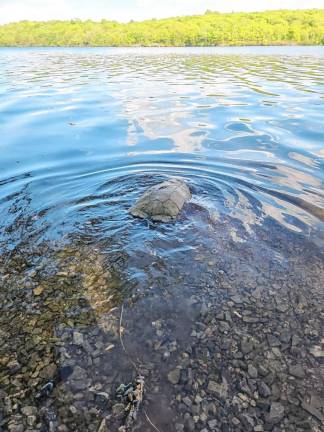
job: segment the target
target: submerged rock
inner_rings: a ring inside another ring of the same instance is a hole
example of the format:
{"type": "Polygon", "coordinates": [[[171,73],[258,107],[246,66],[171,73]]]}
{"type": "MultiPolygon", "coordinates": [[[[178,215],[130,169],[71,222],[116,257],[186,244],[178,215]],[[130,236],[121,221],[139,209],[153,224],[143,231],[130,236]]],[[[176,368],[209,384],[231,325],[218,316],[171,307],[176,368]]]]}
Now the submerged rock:
{"type": "Polygon", "coordinates": [[[170,371],[167,376],[169,381],[169,382],[175,385],[179,383],[180,379],[181,372],[179,368],[177,368],[175,369],[170,371]]]}
{"type": "Polygon", "coordinates": [[[168,222],[176,218],[186,202],[190,200],[191,196],[190,190],[184,181],[174,178],[171,179],[156,185],[148,189],[140,198],[130,210],[130,212],[134,217],[147,218],[155,221],[168,222]]]}

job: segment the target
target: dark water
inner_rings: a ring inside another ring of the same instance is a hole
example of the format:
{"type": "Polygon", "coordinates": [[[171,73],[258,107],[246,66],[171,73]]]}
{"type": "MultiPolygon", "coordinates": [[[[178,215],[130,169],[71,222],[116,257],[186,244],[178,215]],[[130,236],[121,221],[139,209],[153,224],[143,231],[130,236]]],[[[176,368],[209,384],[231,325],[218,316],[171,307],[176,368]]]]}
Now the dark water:
{"type": "MultiPolygon", "coordinates": [[[[158,370],[164,376],[176,363],[169,345],[176,341],[183,351],[203,301],[211,306],[237,293],[246,293],[259,286],[266,297],[272,289],[284,294],[292,289],[289,284],[316,297],[323,277],[322,268],[324,205],[323,183],[324,177],[324,49],[311,47],[259,48],[179,49],[0,49],[0,251],[2,258],[2,334],[10,335],[2,354],[31,358],[27,344],[45,351],[32,365],[25,358],[24,383],[36,387],[47,377],[35,375],[35,365],[50,357],[44,345],[50,346],[56,367],[59,363],[52,336],[66,342],[66,328],[78,328],[85,338],[98,338],[99,327],[105,344],[110,331],[110,314],[115,320],[115,346],[119,343],[120,308],[111,310],[125,301],[124,316],[128,349],[137,363],[146,362],[146,370],[158,370]],[[126,211],[145,188],[174,175],[186,180],[193,191],[193,199],[175,224],[156,225],[133,219],[126,211]],[[163,321],[165,351],[153,348],[158,319],[163,321]],[[37,319],[42,337],[34,338],[32,320],[37,319]],[[12,330],[11,325],[22,318],[26,321],[12,330]],[[41,293],[32,295],[38,286],[42,287],[41,293]]],[[[169,431],[177,409],[170,410],[172,392],[156,372],[149,378],[151,388],[160,387],[153,399],[148,398],[154,421],[169,431]]],[[[126,379],[132,366],[119,347],[109,362],[115,366],[113,375],[101,361],[92,363],[112,386],[126,379]]],[[[90,426],[76,425],[83,418],[72,410],[68,416],[76,416],[67,430],[92,430],[90,426]]],[[[92,350],[109,355],[100,344],[92,350]]],[[[5,377],[6,392],[11,393],[9,379],[5,377]]],[[[74,350],[69,357],[79,359],[81,354],[74,350]]],[[[83,357],[82,368],[90,367],[83,357]]]]}

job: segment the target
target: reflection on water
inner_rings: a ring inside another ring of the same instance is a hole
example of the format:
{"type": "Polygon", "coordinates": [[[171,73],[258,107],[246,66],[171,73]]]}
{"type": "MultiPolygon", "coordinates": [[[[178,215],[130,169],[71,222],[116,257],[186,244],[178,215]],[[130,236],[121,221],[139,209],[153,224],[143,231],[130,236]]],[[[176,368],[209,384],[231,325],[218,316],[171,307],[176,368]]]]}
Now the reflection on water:
{"type": "MultiPolygon", "coordinates": [[[[316,224],[323,214],[312,207],[323,207],[322,181],[322,164],[323,50],[309,48],[286,58],[281,48],[277,56],[270,48],[261,55],[253,52],[240,54],[234,51],[190,50],[1,50],[1,68],[0,106],[2,119],[1,160],[1,201],[4,221],[12,199],[27,184],[34,209],[46,211],[46,221],[50,221],[50,231],[61,226],[67,220],[81,223],[80,212],[86,220],[94,204],[105,205],[105,213],[124,210],[140,189],[138,181],[144,173],[163,176],[178,175],[187,179],[197,190],[197,198],[204,207],[229,214],[234,208],[226,202],[235,203],[235,215],[240,205],[240,197],[244,195],[254,202],[251,214],[253,219],[255,205],[262,209],[262,217],[272,216],[289,228],[302,231],[316,224]],[[123,182],[124,207],[118,199],[109,199],[126,175],[129,181],[123,182]],[[115,183],[114,187],[101,194],[103,184],[115,183]],[[276,192],[285,193],[284,203],[276,201],[276,192]],[[125,189],[131,184],[130,195],[125,189]]],[[[125,217],[119,220],[119,228],[125,227],[125,217]]],[[[246,215],[243,201],[242,221],[246,215]]],[[[113,213],[114,225],[118,224],[113,213]]]]}
{"type": "Polygon", "coordinates": [[[0,430],[96,431],[103,421],[116,431],[123,421],[116,413],[115,388],[132,380],[138,371],[145,376],[147,393],[135,430],[152,431],[144,411],[161,430],[251,430],[259,425],[269,431],[276,424],[286,430],[318,430],[321,412],[314,400],[321,396],[320,357],[320,309],[322,304],[324,199],[323,194],[323,104],[324,48],[167,49],[0,49],[0,309],[0,430]],[[194,197],[175,224],[154,224],[133,219],[127,211],[144,189],[173,175],[187,180],[194,197]],[[35,403],[34,394],[47,380],[55,380],[55,389],[48,399],[35,403]],[[270,404],[275,401],[284,406],[285,416],[273,423],[270,404]],[[303,368],[298,381],[288,370],[296,364],[303,368]],[[309,420],[308,403],[318,411],[309,420]],[[72,368],[72,376],[63,376],[66,365],[72,368]],[[254,347],[247,352],[242,340],[254,347]],[[261,369],[251,372],[251,364],[261,369]]]}

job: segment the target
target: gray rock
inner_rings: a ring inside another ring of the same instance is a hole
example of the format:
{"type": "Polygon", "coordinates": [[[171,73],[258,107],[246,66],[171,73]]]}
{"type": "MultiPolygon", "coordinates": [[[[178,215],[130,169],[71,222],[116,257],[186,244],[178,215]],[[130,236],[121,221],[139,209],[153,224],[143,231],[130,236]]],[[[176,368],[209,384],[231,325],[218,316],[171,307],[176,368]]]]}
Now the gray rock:
{"type": "Polygon", "coordinates": [[[31,415],[27,417],[27,422],[28,426],[32,427],[36,424],[37,418],[35,415],[31,415]]]}
{"type": "Polygon", "coordinates": [[[305,399],[302,403],[302,408],[309,413],[319,420],[323,425],[324,423],[324,417],[320,410],[315,407],[312,403],[307,403],[305,399]]]}
{"type": "Polygon", "coordinates": [[[212,393],[216,394],[219,398],[224,399],[226,399],[228,392],[228,386],[226,381],[223,377],[223,382],[220,384],[214,381],[210,380],[208,384],[207,390],[212,393]]]}
{"type": "Polygon", "coordinates": [[[265,382],[262,381],[258,383],[258,391],[261,397],[267,398],[268,397],[271,395],[271,391],[269,387],[265,382]]]}
{"type": "Polygon", "coordinates": [[[284,416],[284,411],[285,413],[284,407],[281,403],[277,402],[272,402],[270,407],[270,411],[268,417],[268,423],[275,424],[280,422],[284,416]]]}
{"type": "Polygon", "coordinates": [[[8,426],[8,431],[11,432],[24,432],[24,426],[25,425],[21,424],[10,423],[8,426]]]}
{"type": "Polygon", "coordinates": [[[86,370],[77,365],[77,366],[74,367],[73,372],[71,376],[71,380],[77,380],[75,381],[82,380],[86,380],[88,377],[86,370]]]}
{"type": "Polygon", "coordinates": [[[172,370],[168,373],[167,377],[169,381],[170,382],[175,385],[179,383],[181,372],[179,368],[175,368],[177,369],[172,370]]]}
{"type": "Polygon", "coordinates": [[[209,428],[213,429],[214,428],[217,426],[218,422],[218,420],[216,419],[211,419],[213,420],[209,420],[208,423],[209,428]]]}
{"type": "Polygon", "coordinates": [[[195,424],[192,418],[191,417],[187,417],[185,420],[185,429],[187,432],[191,432],[195,431],[195,424]]]}
{"type": "Polygon", "coordinates": [[[24,406],[21,410],[22,414],[23,414],[28,417],[29,416],[37,415],[38,410],[37,407],[31,406],[24,406]]]}
{"type": "Polygon", "coordinates": [[[192,405],[192,402],[190,398],[187,396],[182,399],[183,403],[189,407],[193,406],[192,405]]]}
{"type": "Polygon", "coordinates": [[[202,316],[205,316],[208,312],[208,308],[205,302],[203,302],[201,308],[200,312],[202,316]]]}
{"type": "Polygon", "coordinates": [[[324,349],[323,349],[319,346],[314,346],[309,349],[311,350],[309,350],[312,355],[316,358],[324,358],[324,349]]]}
{"type": "Polygon", "coordinates": [[[242,340],[241,343],[241,352],[242,350],[243,354],[247,354],[251,352],[253,349],[253,345],[252,343],[247,341],[248,340],[242,340]]]}
{"type": "Polygon", "coordinates": [[[254,421],[252,417],[247,414],[244,414],[240,416],[241,423],[243,424],[245,432],[246,431],[253,431],[254,427],[254,421]]]}
{"type": "Polygon", "coordinates": [[[290,366],[289,367],[289,374],[297,378],[304,378],[305,376],[305,372],[302,366],[300,365],[292,365],[290,366]]]}
{"type": "Polygon", "coordinates": [[[75,345],[82,346],[84,342],[84,339],[82,334],[76,331],[73,334],[73,342],[75,345]]]}
{"type": "Polygon", "coordinates": [[[20,363],[16,360],[15,359],[10,361],[7,364],[7,368],[9,369],[9,373],[12,374],[14,374],[20,371],[21,367],[20,363]]]}
{"type": "Polygon", "coordinates": [[[249,364],[248,367],[248,373],[251,378],[257,378],[258,374],[258,372],[256,368],[251,364],[249,364]]]}
{"type": "Polygon", "coordinates": [[[146,191],[129,211],[133,216],[156,221],[168,222],[176,218],[182,209],[184,204],[191,199],[191,193],[188,187],[184,181],[174,178],[171,179],[156,185],[150,188],[146,191]]]}
{"type": "Polygon", "coordinates": [[[101,405],[107,404],[109,397],[108,393],[104,392],[96,392],[94,396],[97,403],[101,405]]]}
{"type": "Polygon", "coordinates": [[[90,380],[88,377],[87,373],[84,369],[77,365],[74,369],[70,379],[73,389],[77,391],[84,390],[91,384],[90,380]]]}

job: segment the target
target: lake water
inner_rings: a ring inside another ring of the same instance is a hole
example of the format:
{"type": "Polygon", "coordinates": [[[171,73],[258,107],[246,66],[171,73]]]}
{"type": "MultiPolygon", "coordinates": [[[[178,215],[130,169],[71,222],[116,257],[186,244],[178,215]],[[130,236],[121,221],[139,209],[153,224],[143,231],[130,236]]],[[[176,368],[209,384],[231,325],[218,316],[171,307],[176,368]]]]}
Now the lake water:
{"type": "Polygon", "coordinates": [[[321,396],[318,347],[320,343],[319,312],[323,292],[324,152],[324,47],[246,47],[242,48],[77,49],[0,49],[0,281],[2,356],[0,402],[0,420],[5,430],[44,430],[94,431],[104,419],[116,431],[124,419],[114,415],[115,389],[139,372],[146,377],[148,391],[133,430],[154,430],[145,415],[162,431],[200,430],[246,430],[257,425],[278,425],[279,430],[317,430],[319,419],[281,393],[301,389],[308,405],[321,396]],[[194,197],[175,224],[154,224],[132,218],[127,210],[147,187],[174,176],[186,180],[194,197]],[[268,363],[273,380],[266,383],[272,392],[259,407],[255,391],[261,386],[254,374],[247,397],[257,402],[233,401],[243,391],[236,381],[246,379],[248,364],[268,363]],[[48,399],[35,403],[32,394],[67,365],[73,368],[72,378],[61,379],[48,399]],[[280,364],[301,364],[306,374],[300,377],[279,372],[280,364]],[[269,420],[273,400],[281,404],[286,412],[277,422],[269,420]],[[300,345],[279,338],[284,328],[304,342],[300,345]],[[258,336],[251,353],[240,346],[241,342],[258,336]],[[258,349],[270,334],[282,342],[258,349]],[[225,385],[226,396],[212,389],[211,380],[225,385]],[[168,372],[181,369],[181,378],[169,379],[168,372]],[[35,405],[37,410],[25,414],[20,408],[35,405]],[[310,429],[295,429],[300,422],[309,422],[310,429]],[[273,382],[280,390],[274,397],[273,382]],[[215,429],[207,423],[216,419],[215,429]],[[276,372],[270,369],[277,362],[276,372]]]}

